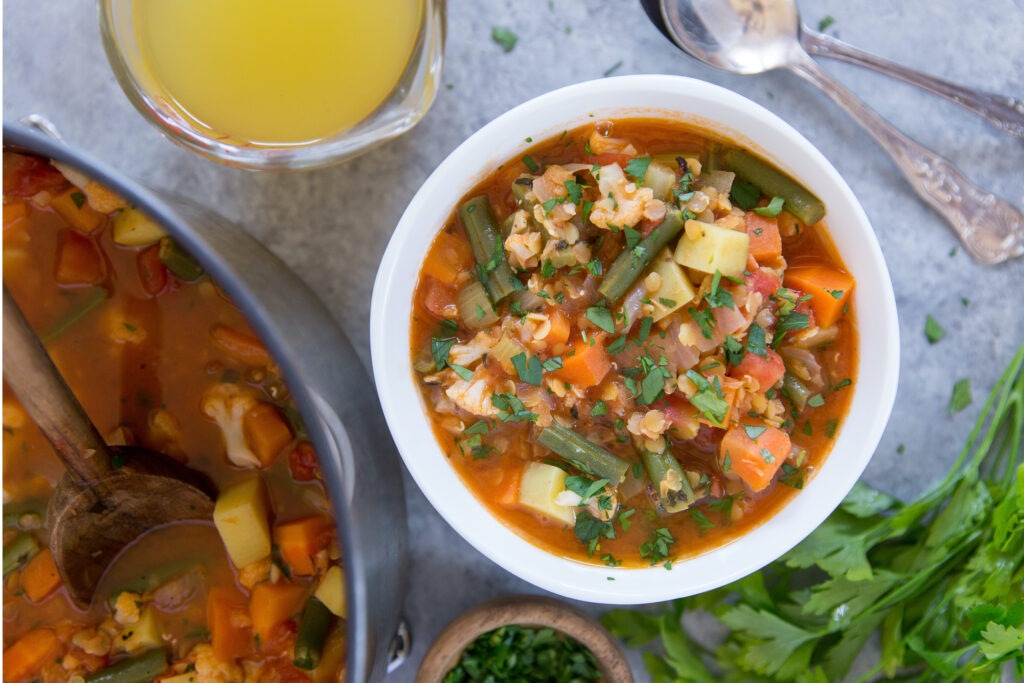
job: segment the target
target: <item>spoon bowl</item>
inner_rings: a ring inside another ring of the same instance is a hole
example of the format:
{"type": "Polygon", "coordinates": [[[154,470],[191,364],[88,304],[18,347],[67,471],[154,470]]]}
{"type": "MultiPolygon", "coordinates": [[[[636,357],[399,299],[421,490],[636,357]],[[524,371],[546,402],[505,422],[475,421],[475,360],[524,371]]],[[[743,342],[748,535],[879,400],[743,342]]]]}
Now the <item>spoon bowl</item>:
{"type": "Polygon", "coordinates": [[[695,58],[707,64],[732,73],[749,75],[787,66],[801,49],[799,41],[800,21],[796,5],[790,0],[669,0],[660,2],[666,33],[679,46],[695,58]]]}

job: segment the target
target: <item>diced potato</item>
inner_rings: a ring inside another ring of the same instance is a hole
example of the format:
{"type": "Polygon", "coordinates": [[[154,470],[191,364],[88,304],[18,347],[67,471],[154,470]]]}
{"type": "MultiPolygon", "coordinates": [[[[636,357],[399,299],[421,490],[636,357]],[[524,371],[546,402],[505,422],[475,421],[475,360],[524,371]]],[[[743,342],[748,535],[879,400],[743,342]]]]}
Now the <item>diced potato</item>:
{"type": "Polygon", "coordinates": [[[162,625],[158,614],[155,608],[151,606],[146,606],[142,610],[138,621],[125,629],[116,639],[119,648],[125,652],[131,654],[163,646],[162,633],[162,625]]]}
{"type": "Polygon", "coordinates": [[[346,618],[347,614],[344,576],[340,567],[335,565],[330,567],[324,576],[314,594],[332,613],[339,617],[346,618]]]}
{"type": "Polygon", "coordinates": [[[222,492],[217,499],[213,515],[215,524],[230,557],[236,567],[243,567],[269,556],[271,551],[271,535],[269,523],[269,503],[263,480],[255,476],[222,492]]]}
{"type": "Polygon", "coordinates": [[[675,311],[691,302],[696,296],[696,292],[692,284],[680,266],[674,260],[670,251],[667,247],[655,258],[650,267],[650,272],[657,273],[660,278],[660,287],[654,292],[649,295],[654,307],[653,321],[656,322],[666,317],[675,311]]]}
{"type": "Polygon", "coordinates": [[[671,200],[672,195],[672,188],[676,181],[676,175],[672,168],[668,165],[655,161],[649,165],[644,177],[643,185],[651,188],[655,198],[665,201],[671,200]]]}
{"type": "Polygon", "coordinates": [[[559,505],[555,501],[555,497],[564,490],[565,472],[557,467],[541,463],[534,462],[527,465],[524,470],[520,486],[518,503],[529,508],[554,521],[562,522],[573,527],[575,523],[575,513],[573,508],[559,505]]]}
{"type": "Polygon", "coordinates": [[[124,209],[114,216],[112,224],[112,236],[115,243],[124,246],[141,246],[158,242],[165,234],[163,229],[137,209],[129,207],[124,209]]]}
{"type": "Polygon", "coordinates": [[[675,252],[675,260],[683,266],[709,274],[719,271],[725,276],[740,276],[746,265],[750,239],[746,233],[723,228],[713,224],[688,219],[684,236],[680,239],[675,252]]]}

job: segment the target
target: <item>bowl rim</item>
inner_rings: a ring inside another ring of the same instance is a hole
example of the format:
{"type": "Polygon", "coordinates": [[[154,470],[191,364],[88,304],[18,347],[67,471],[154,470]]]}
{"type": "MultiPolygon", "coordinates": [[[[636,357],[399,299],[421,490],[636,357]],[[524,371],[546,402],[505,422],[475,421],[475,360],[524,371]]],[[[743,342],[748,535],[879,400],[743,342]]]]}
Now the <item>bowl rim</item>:
{"type": "Polygon", "coordinates": [[[726,585],[771,563],[812,532],[836,508],[859,478],[879,442],[895,401],[899,362],[899,329],[893,289],[879,243],[860,203],[838,172],[816,147],[782,119],[746,97],[716,85],[688,77],[661,75],[630,75],[575,84],[536,97],[499,116],[464,141],[433,171],[407,206],[387,246],[374,283],[370,325],[373,374],[386,419],[406,467],[433,507],[465,540],[498,565],[530,583],[565,597],[609,604],[638,604],[683,597],[726,585]],[[830,235],[850,271],[850,254],[841,250],[836,233],[837,222],[851,231],[844,239],[861,263],[858,280],[858,368],[851,404],[827,460],[800,493],[758,526],[722,545],[676,563],[670,573],[661,568],[610,568],[561,557],[538,547],[495,518],[460,480],[430,430],[408,356],[411,300],[423,255],[461,197],[498,165],[529,147],[528,137],[540,140],[598,118],[663,118],[669,113],[748,145],[784,169],[805,180],[811,175],[792,172],[791,159],[813,170],[812,191],[841,205],[830,221],[830,235]],[[647,102],[685,98],[687,108],[714,107],[717,116],[742,119],[751,126],[741,131],[679,106],[648,106],[647,102]],[[575,118],[556,115],[569,107],[581,114],[575,118]],[[781,159],[770,150],[787,146],[787,155],[781,159]],[[865,348],[871,347],[871,365],[865,365],[865,348]],[[404,344],[405,351],[400,362],[394,355],[404,344]],[[409,242],[417,242],[415,260],[412,256],[409,242]],[[838,452],[851,461],[835,461],[838,452]]]}

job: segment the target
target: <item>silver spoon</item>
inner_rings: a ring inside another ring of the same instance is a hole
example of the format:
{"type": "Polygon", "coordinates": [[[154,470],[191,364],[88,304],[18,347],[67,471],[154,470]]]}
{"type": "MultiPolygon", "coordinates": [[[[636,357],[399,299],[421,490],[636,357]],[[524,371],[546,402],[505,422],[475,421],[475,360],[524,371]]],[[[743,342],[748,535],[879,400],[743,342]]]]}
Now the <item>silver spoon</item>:
{"type": "Polygon", "coordinates": [[[816,85],[865,128],[893,160],[919,196],[946,218],[968,251],[984,262],[994,264],[1024,253],[1024,215],[1012,205],[973,184],[952,163],[908,138],[844,88],[821,68],[801,45],[801,25],[797,8],[792,0],[659,0],[666,34],[681,48],[699,61],[731,73],[754,74],[784,67],[816,85]]]}

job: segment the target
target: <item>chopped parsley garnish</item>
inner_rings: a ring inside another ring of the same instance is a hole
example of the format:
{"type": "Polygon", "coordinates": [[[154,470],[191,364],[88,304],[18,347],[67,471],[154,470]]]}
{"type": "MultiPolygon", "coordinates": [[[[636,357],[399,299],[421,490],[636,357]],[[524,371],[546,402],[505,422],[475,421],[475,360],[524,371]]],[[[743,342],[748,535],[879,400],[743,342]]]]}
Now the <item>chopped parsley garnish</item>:
{"type": "Polygon", "coordinates": [[[836,20],[831,15],[827,15],[819,21],[818,28],[819,31],[823,32],[831,26],[836,20]]]}
{"type": "Polygon", "coordinates": [[[728,364],[734,367],[739,366],[746,354],[743,344],[731,335],[726,335],[723,346],[728,364]]]}
{"type": "Polygon", "coordinates": [[[685,375],[697,386],[698,390],[695,394],[689,397],[690,403],[710,421],[717,426],[722,427],[730,406],[725,400],[721,392],[701,375],[692,370],[688,370],[685,375]]]}
{"type": "Polygon", "coordinates": [[[724,306],[730,309],[735,309],[734,299],[731,293],[720,286],[722,275],[717,269],[712,279],[710,291],[704,295],[705,298],[710,308],[720,307],[724,306]]]}
{"type": "Polygon", "coordinates": [[[614,355],[624,350],[626,346],[627,340],[626,334],[618,338],[606,347],[606,351],[610,354],[614,355]]]}
{"type": "Polygon", "coordinates": [[[637,338],[642,343],[648,339],[653,323],[653,319],[646,316],[641,318],[637,338]]]}
{"type": "Polygon", "coordinates": [[[730,197],[731,201],[742,209],[748,211],[754,208],[759,200],[761,195],[761,190],[757,186],[750,183],[738,183],[734,182],[730,190],[730,197]]]}
{"type": "Polygon", "coordinates": [[[838,420],[834,418],[827,420],[824,430],[824,434],[828,439],[834,438],[838,425],[838,420]]]}
{"type": "Polygon", "coordinates": [[[652,530],[647,541],[639,547],[639,551],[642,558],[649,559],[652,566],[660,562],[668,559],[671,547],[675,544],[676,540],[672,535],[668,528],[663,527],[652,530]]]}
{"type": "Polygon", "coordinates": [[[597,259],[592,259],[586,263],[586,269],[594,276],[599,278],[602,274],[603,270],[603,266],[601,261],[597,259]]]}
{"type": "Polygon", "coordinates": [[[626,239],[626,250],[632,250],[638,245],[642,238],[642,235],[639,231],[624,225],[622,229],[626,239]]]}
{"type": "Polygon", "coordinates": [[[490,431],[490,424],[485,420],[480,420],[464,430],[463,429],[463,434],[467,434],[471,435],[476,434],[488,434],[490,431]]]}
{"type": "Polygon", "coordinates": [[[663,368],[659,366],[651,369],[645,376],[640,386],[640,394],[637,398],[637,402],[644,405],[649,405],[661,397],[664,391],[664,383],[669,373],[663,368]]]}
{"type": "Polygon", "coordinates": [[[956,412],[960,412],[972,403],[972,397],[970,389],[970,380],[966,378],[957,381],[954,385],[949,405],[949,414],[951,415],[956,412]]]}
{"type": "Polygon", "coordinates": [[[767,427],[761,426],[746,425],[742,425],[745,432],[750,439],[756,442],[757,438],[763,434],[767,429],[767,427]]]}
{"type": "Polygon", "coordinates": [[[703,512],[696,508],[689,508],[689,513],[695,521],[702,532],[710,529],[716,526],[703,512]]]}
{"type": "Polygon", "coordinates": [[[601,492],[609,483],[609,479],[602,479],[594,480],[582,475],[571,475],[564,478],[564,489],[578,494],[581,499],[581,505],[594,496],[601,492]]]}
{"type": "Polygon", "coordinates": [[[547,259],[543,261],[541,269],[541,276],[544,278],[550,278],[555,275],[556,269],[551,261],[547,259]]]}
{"type": "Polygon", "coordinates": [[[586,225],[590,215],[594,206],[594,201],[585,200],[582,205],[582,214],[581,212],[582,225],[586,225]]]}
{"type": "Polygon", "coordinates": [[[602,306],[591,306],[586,310],[585,317],[601,329],[609,333],[614,333],[615,329],[615,325],[612,312],[606,307],[602,306]]]}
{"type": "Polygon", "coordinates": [[[767,353],[765,331],[758,324],[754,323],[749,326],[747,339],[746,350],[756,355],[767,358],[767,353]]]}
{"type": "Polygon", "coordinates": [[[779,477],[778,481],[783,484],[798,489],[802,489],[804,484],[803,475],[801,470],[788,463],[783,463],[781,467],[782,474],[779,477]]]}
{"type": "Polygon", "coordinates": [[[512,422],[535,421],[538,419],[538,414],[527,410],[521,400],[513,394],[504,393],[502,394],[492,394],[492,404],[499,410],[497,417],[503,422],[512,422]]]}
{"type": "Polygon", "coordinates": [[[766,448],[762,448],[759,452],[762,459],[765,463],[769,464],[775,461],[775,456],[766,448]]]}
{"type": "Polygon", "coordinates": [[[623,65],[623,61],[621,59],[602,73],[604,77],[609,77],[623,65]]]}
{"type": "Polygon", "coordinates": [[[451,363],[449,363],[449,367],[462,379],[466,381],[470,381],[473,376],[473,372],[467,368],[463,366],[451,363]]]}
{"type": "Polygon", "coordinates": [[[816,394],[810,397],[807,401],[807,405],[813,407],[820,407],[824,405],[825,401],[821,394],[816,394]]]}
{"type": "Polygon", "coordinates": [[[592,652],[575,640],[557,633],[553,629],[516,625],[507,625],[480,635],[463,651],[454,667],[443,678],[444,683],[455,683],[482,680],[533,681],[577,681],[581,683],[602,680],[601,670],[592,652]]]}
{"type": "Polygon", "coordinates": [[[525,155],[522,157],[522,161],[531,172],[536,172],[539,168],[538,164],[529,155],[525,155]]]}
{"type": "Polygon", "coordinates": [[[785,202],[782,197],[774,196],[766,207],[754,207],[753,212],[764,217],[776,217],[781,211],[785,202]]]}
{"type": "Polygon", "coordinates": [[[568,201],[573,204],[578,204],[582,197],[582,192],[583,186],[579,185],[575,180],[566,180],[563,184],[568,193],[568,201]]]}
{"type": "Polygon", "coordinates": [[[564,367],[563,359],[560,355],[556,357],[553,357],[546,360],[542,363],[544,371],[553,372],[564,367]]]}
{"type": "Polygon", "coordinates": [[[86,202],[86,197],[83,193],[79,192],[72,192],[70,196],[77,209],[81,210],[86,202]]]}
{"type": "Polygon", "coordinates": [[[441,339],[435,337],[431,339],[431,351],[435,362],[436,370],[439,371],[443,370],[447,363],[448,356],[451,349],[458,340],[454,338],[449,338],[441,339]]]}
{"type": "Polygon", "coordinates": [[[497,26],[492,28],[491,37],[494,42],[501,46],[504,52],[508,53],[513,50],[518,40],[518,36],[508,28],[497,26]]]}
{"type": "Polygon", "coordinates": [[[946,332],[931,315],[927,315],[924,329],[926,337],[929,343],[933,345],[945,337],[946,332]]]}
{"type": "Polygon", "coordinates": [[[543,373],[542,363],[537,356],[531,356],[528,358],[526,352],[521,352],[510,359],[521,380],[525,382],[540,387],[543,373]]]}
{"type": "Polygon", "coordinates": [[[599,520],[586,510],[582,510],[577,513],[574,532],[578,539],[588,547],[588,555],[592,555],[597,548],[601,538],[613,539],[616,537],[613,522],[599,520]]]}
{"type": "Polygon", "coordinates": [[[713,339],[713,329],[714,321],[713,314],[710,309],[699,310],[693,307],[688,307],[687,311],[700,328],[703,336],[707,339],[713,339]]]}
{"type": "Polygon", "coordinates": [[[624,169],[625,173],[632,178],[638,182],[636,183],[642,184],[652,160],[652,157],[633,157],[626,165],[624,169]]]}
{"type": "Polygon", "coordinates": [[[602,400],[597,400],[589,412],[592,417],[599,417],[604,415],[608,413],[608,408],[606,403],[602,400]]]}

